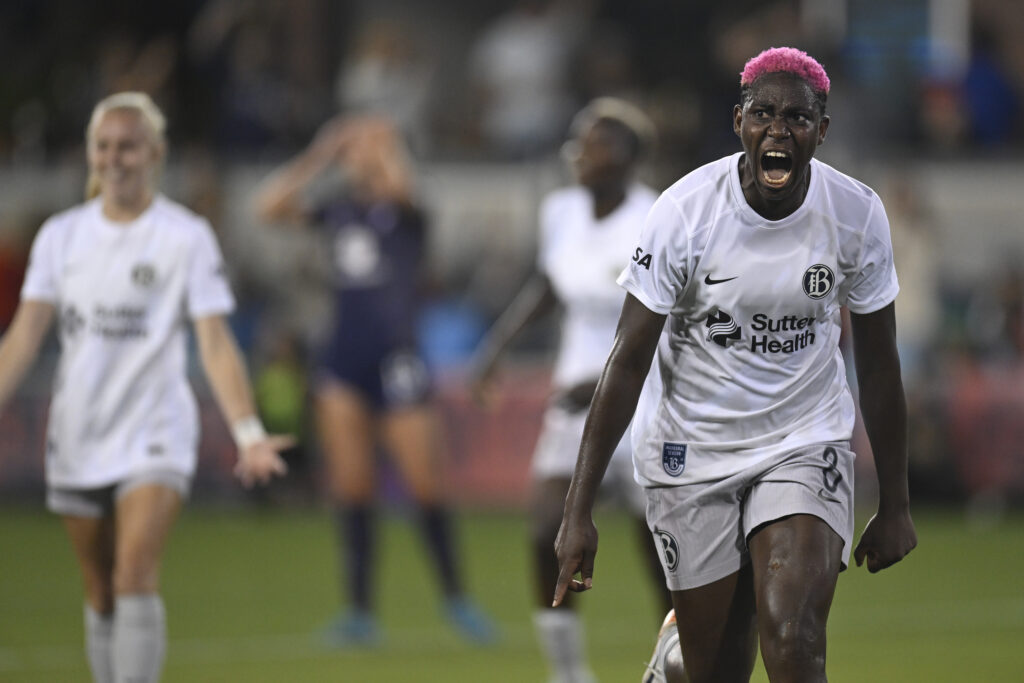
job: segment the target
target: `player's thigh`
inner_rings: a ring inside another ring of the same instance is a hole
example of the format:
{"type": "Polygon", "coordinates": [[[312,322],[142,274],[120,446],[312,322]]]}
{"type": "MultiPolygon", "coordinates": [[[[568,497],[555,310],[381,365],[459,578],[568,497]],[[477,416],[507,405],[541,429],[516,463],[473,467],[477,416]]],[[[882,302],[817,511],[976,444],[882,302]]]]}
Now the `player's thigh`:
{"type": "Polygon", "coordinates": [[[530,474],[534,481],[561,479],[571,479],[580,447],[586,415],[585,411],[573,413],[558,405],[549,405],[544,413],[540,432],[531,457],[530,474]]]}
{"type": "Polygon", "coordinates": [[[755,662],[757,643],[757,622],[751,569],[749,563],[736,572],[704,586],[672,592],[672,600],[676,613],[682,653],[690,683],[748,683],[755,662]]]}
{"type": "Polygon", "coordinates": [[[825,625],[839,572],[848,558],[853,535],[853,454],[843,443],[810,445],[787,454],[761,475],[749,491],[744,509],[744,521],[758,598],[759,628],[766,660],[772,660],[773,653],[797,649],[813,659],[819,659],[823,667],[825,625]]]}
{"type": "Polygon", "coordinates": [[[824,659],[826,622],[834,594],[841,565],[843,538],[821,518],[807,514],[796,514],[769,523],[754,531],[749,540],[758,618],[758,626],[767,665],[771,664],[774,655],[789,657],[795,649],[810,657],[824,659]]]}
{"type": "Polygon", "coordinates": [[[158,590],[160,565],[168,537],[182,507],[183,495],[181,491],[162,483],[148,482],[131,488],[117,499],[115,518],[117,539],[114,578],[114,587],[117,594],[152,593],[158,590]]]}
{"type": "Polygon", "coordinates": [[[372,409],[359,393],[338,382],[319,386],[315,400],[315,409],[317,429],[327,468],[329,490],[332,494],[348,500],[367,500],[372,497],[374,482],[374,419],[372,409]]]}
{"type": "Polygon", "coordinates": [[[440,428],[436,411],[430,403],[422,402],[412,405],[390,408],[381,419],[382,435],[389,454],[393,459],[412,495],[418,502],[426,504],[438,503],[443,499],[444,477],[440,428]]]}
{"type": "Polygon", "coordinates": [[[109,515],[98,517],[87,517],[63,515],[62,521],[69,538],[82,575],[87,602],[99,613],[109,613],[113,608],[113,572],[115,557],[115,534],[113,518],[109,515]]]}
{"type": "Polygon", "coordinates": [[[553,555],[553,545],[562,521],[565,502],[571,480],[569,476],[556,476],[556,477],[534,478],[530,485],[529,500],[530,530],[532,542],[539,547],[543,547],[553,555]]]}

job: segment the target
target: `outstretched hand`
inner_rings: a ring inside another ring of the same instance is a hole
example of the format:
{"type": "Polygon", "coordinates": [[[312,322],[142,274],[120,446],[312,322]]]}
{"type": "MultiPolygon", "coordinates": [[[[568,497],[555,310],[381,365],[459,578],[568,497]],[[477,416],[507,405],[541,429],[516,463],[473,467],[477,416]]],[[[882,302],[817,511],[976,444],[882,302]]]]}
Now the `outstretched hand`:
{"type": "Polygon", "coordinates": [[[870,519],[854,551],[854,556],[857,566],[861,566],[866,560],[869,572],[874,573],[893,565],[907,555],[917,544],[917,537],[913,522],[908,512],[896,514],[884,514],[880,512],[870,519]]]}
{"type": "Polygon", "coordinates": [[[598,542],[598,532],[589,515],[578,521],[574,516],[566,515],[563,519],[555,543],[555,551],[559,566],[559,574],[555,589],[552,607],[556,607],[561,604],[567,591],[582,592],[592,588],[594,565],[598,542]],[[579,572],[580,579],[573,578],[579,572]]]}
{"type": "Polygon", "coordinates": [[[269,435],[264,439],[252,444],[239,453],[239,459],[234,469],[234,473],[241,481],[245,488],[250,488],[255,484],[265,485],[275,476],[284,476],[288,470],[287,465],[278,453],[293,447],[296,443],[296,439],[292,436],[278,435],[269,435]]]}

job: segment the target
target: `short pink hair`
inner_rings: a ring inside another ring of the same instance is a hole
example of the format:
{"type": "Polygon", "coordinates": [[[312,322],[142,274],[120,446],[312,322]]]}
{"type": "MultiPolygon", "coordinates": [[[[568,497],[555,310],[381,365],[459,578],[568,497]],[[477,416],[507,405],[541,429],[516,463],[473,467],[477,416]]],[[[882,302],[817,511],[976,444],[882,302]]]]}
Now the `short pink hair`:
{"type": "Polygon", "coordinates": [[[787,47],[773,47],[762,52],[748,61],[741,73],[740,87],[750,87],[755,80],[763,75],[770,73],[784,72],[793,74],[805,80],[815,92],[827,94],[830,88],[830,81],[824,69],[819,62],[805,52],[795,48],[787,47]]]}

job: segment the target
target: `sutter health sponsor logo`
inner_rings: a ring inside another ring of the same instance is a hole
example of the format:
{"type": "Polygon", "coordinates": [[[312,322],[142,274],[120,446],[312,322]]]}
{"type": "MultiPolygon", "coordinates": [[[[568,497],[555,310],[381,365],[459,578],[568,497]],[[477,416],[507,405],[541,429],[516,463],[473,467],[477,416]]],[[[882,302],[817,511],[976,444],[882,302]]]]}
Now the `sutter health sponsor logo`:
{"type": "Polygon", "coordinates": [[[763,313],[757,313],[752,317],[751,331],[756,332],[767,332],[773,334],[752,334],[750,350],[754,352],[767,353],[792,353],[807,347],[815,342],[815,334],[810,328],[815,321],[814,317],[799,317],[795,315],[788,315],[777,318],[773,318],[763,313]]]}
{"type": "Polygon", "coordinates": [[[109,306],[101,304],[94,306],[91,327],[91,332],[110,339],[122,339],[143,338],[147,336],[146,309],[142,308],[122,305],[118,306],[109,306]]]}

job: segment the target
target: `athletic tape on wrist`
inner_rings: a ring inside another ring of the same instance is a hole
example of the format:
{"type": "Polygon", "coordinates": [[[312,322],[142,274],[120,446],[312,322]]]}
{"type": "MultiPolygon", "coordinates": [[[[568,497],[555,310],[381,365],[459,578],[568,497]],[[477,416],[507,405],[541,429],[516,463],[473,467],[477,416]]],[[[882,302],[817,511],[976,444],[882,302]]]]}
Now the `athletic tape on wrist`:
{"type": "Polygon", "coordinates": [[[267,435],[263,425],[258,417],[253,414],[235,421],[231,426],[232,435],[240,454],[253,445],[266,439],[267,435]]]}

